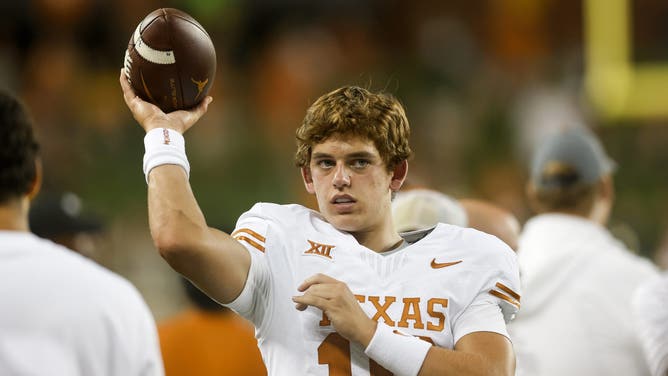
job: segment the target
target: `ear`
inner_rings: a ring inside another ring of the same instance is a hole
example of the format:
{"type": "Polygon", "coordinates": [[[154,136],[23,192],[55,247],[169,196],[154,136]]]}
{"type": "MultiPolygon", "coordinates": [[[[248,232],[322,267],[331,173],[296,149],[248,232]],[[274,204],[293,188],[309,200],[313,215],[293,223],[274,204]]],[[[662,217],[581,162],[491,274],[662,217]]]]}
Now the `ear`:
{"type": "Polygon", "coordinates": [[[526,183],[525,188],[525,192],[530,209],[535,213],[540,213],[538,202],[536,198],[537,191],[535,185],[530,181],[526,183]]]}
{"type": "Polygon", "coordinates": [[[600,190],[602,197],[603,197],[610,202],[614,202],[615,196],[615,190],[613,180],[611,176],[609,175],[605,175],[601,180],[601,185],[600,190]]]}
{"type": "Polygon", "coordinates": [[[606,175],[601,178],[597,184],[597,193],[595,201],[590,212],[589,218],[605,226],[607,223],[611,214],[615,196],[614,184],[610,175],[606,175]]]}
{"type": "Polygon", "coordinates": [[[310,167],[306,166],[305,167],[301,167],[301,173],[304,184],[306,189],[309,194],[315,194],[315,191],[312,177],[310,167]]]}
{"type": "Polygon", "coordinates": [[[39,192],[41,188],[43,176],[42,162],[40,158],[35,158],[35,178],[32,183],[29,190],[27,195],[29,200],[32,201],[36,197],[39,192]]]}
{"type": "Polygon", "coordinates": [[[403,160],[403,161],[397,164],[394,168],[392,172],[392,179],[390,183],[390,189],[395,192],[399,191],[405,180],[407,176],[408,169],[408,165],[407,160],[403,160]]]}

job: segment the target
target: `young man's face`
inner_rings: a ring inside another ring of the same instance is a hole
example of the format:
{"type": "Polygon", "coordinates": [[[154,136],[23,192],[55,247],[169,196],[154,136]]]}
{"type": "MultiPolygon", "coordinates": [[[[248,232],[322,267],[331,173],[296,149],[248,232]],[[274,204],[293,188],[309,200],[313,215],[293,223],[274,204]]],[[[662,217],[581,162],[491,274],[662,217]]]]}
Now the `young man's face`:
{"type": "Polygon", "coordinates": [[[405,174],[405,163],[403,174],[388,170],[373,142],[367,139],[354,136],[344,136],[334,135],[323,142],[314,146],[308,168],[302,169],[305,184],[309,193],[315,194],[321,214],[337,229],[354,233],[374,230],[380,226],[391,225],[390,206],[392,190],[399,190],[405,174]]]}

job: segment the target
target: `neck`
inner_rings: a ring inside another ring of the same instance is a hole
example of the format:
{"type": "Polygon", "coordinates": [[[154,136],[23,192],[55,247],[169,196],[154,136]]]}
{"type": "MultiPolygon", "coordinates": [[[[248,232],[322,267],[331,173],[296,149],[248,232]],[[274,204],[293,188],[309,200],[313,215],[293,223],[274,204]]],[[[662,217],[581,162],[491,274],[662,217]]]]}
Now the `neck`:
{"type": "Polygon", "coordinates": [[[15,199],[1,205],[0,206],[0,230],[14,231],[29,232],[28,215],[29,205],[29,201],[27,197],[24,197],[20,199],[15,199]]]}
{"type": "Polygon", "coordinates": [[[588,218],[593,221],[605,227],[607,224],[610,214],[611,210],[611,206],[608,201],[602,200],[597,200],[597,201],[590,212],[588,218]]]}
{"type": "Polygon", "coordinates": [[[352,234],[360,244],[378,253],[382,253],[394,249],[401,244],[403,240],[396,231],[393,230],[389,231],[361,231],[352,234]]]}

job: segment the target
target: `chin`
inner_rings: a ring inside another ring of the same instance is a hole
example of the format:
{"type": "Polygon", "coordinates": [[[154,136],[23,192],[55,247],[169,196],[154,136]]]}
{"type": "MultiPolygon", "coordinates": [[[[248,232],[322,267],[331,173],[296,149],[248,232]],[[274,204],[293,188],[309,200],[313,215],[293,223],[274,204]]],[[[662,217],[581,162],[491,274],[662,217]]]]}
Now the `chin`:
{"type": "Polygon", "coordinates": [[[331,225],[332,224],[336,229],[343,231],[350,232],[354,232],[358,231],[360,227],[358,218],[355,216],[350,214],[348,215],[342,215],[336,214],[334,215],[330,214],[325,217],[331,225]]]}

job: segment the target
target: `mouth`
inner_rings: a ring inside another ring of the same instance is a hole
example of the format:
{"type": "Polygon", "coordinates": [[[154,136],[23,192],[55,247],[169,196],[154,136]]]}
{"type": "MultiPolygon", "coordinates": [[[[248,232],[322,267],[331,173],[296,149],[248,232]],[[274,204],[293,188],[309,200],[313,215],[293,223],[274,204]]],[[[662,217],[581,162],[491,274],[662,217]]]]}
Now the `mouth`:
{"type": "Polygon", "coordinates": [[[340,213],[350,212],[356,202],[354,198],[348,195],[337,195],[330,200],[330,204],[340,213]]]}

